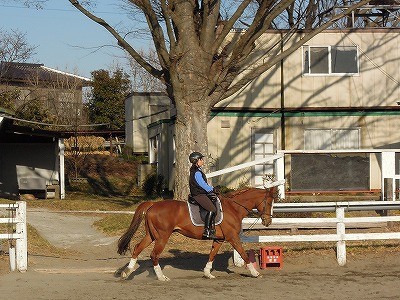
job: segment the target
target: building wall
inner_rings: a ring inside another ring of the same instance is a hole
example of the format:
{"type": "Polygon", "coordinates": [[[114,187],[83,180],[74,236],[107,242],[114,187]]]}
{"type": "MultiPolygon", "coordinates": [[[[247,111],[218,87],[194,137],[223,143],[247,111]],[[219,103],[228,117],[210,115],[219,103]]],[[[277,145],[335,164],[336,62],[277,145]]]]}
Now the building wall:
{"type": "Polygon", "coordinates": [[[39,104],[41,108],[54,118],[58,124],[74,124],[79,120],[81,120],[85,117],[83,111],[82,92],[81,87],[68,89],[60,89],[48,87],[33,86],[29,87],[23,86],[24,87],[0,85],[0,90],[19,90],[19,97],[15,99],[14,104],[16,110],[21,107],[34,101],[39,104]]]}
{"type": "Polygon", "coordinates": [[[152,123],[162,119],[170,118],[171,101],[168,97],[160,93],[132,93],[125,101],[125,112],[126,124],[125,129],[126,141],[126,145],[132,148],[133,152],[139,154],[148,152],[148,141],[147,126],[152,123]]]}
{"type": "MultiPolygon", "coordinates": [[[[284,90],[284,107],[288,108],[309,107],[352,107],[393,106],[400,98],[400,29],[391,29],[379,28],[371,30],[331,30],[319,34],[305,44],[312,46],[358,46],[359,52],[360,74],[351,76],[313,76],[303,75],[303,48],[301,47],[284,60],[282,75],[279,64],[264,74],[230,98],[219,103],[215,107],[269,108],[281,108],[281,82],[283,82],[284,90]]],[[[261,37],[266,43],[259,42],[259,53],[266,53],[260,49],[267,49],[270,44],[282,35],[278,32],[270,32],[261,37]]],[[[288,43],[287,47],[301,37],[301,33],[293,36],[293,41],[288,43]]]]}
{"type": "MultiPolygon", "coordinates": [[[[211,168],[211,171],[218,170],[247,162],[254,159],[254,152],[252,149],[252,138],[255,131],[263,130],[266,132],[272,132],[274,136],[275,148],[280,146],[280,118],[269,114],[259,113],[248,113],[244,115],[239,113],[218,113],[208,122],[208,132],[214,133],[209,135],[209,153],[208,164],[211,168]]],[[[248,168],[240,172],[234,172],[213,178],[213,185],[228,185],[235,188],[245,185],[252,185],[252,169],[248,168]]]]}

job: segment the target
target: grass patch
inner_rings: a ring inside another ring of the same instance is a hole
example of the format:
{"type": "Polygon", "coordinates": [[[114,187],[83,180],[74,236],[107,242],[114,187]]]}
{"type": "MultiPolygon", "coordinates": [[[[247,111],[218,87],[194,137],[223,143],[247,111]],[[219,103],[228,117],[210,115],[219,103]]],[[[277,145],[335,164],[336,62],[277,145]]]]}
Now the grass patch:
{"type": "Polygon", "coordinates": [[[29,254],[40,255],[47,255],[60,256],[73,253],[71,250],[67,250],[56,247],[51,244],[39,234],[37,230],[33,227],[28,224],[27,226],[28,246],[28,252],[29,254]]]}
{"type": "MultiPolygon", "coordinates": [[[[69,192],[66,198],[62,200],[56,199],[46,199],[24,200],[27,204],[28,209],[31,208],[44,208],[52,210],[69,211],[103,211],[134,210],[139,203],[145,200],[144,197],[138,197],[134,196],[126,197],[109,197],[94,195],[90,195],[78,192],[69,192]]],[[[9,203],[15,203],[15,201],[4,199],[0,199],[0,203],[6,204],[9,203]]]]}
{"type": "Polygon", "coordinates": [[[97,221],[93,224],[97,229],[103,232],[108,235],[119,235],[126,231],[129,226],[131,222],[133,215],[131,214],[113,214],[115,215],[110,215],[103,218],[97,221]]]}

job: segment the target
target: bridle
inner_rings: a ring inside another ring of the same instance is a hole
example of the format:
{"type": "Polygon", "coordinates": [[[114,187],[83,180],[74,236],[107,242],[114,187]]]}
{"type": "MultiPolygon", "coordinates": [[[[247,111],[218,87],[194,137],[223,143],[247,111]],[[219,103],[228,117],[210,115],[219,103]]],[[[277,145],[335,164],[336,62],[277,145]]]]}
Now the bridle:
{"type": "MultiPolygon", "coordinates": [[[[266,192],[264,198],[257,204],[255,208],[257,209],[258,213],[256,214],[258,218],[260,218],[264,221],[266,215],[267,205],[268,205],[272,208],[273,203],[274,201],[274,197],[272,197],[272,202],[270,203],[268,203],[267,198],[268,200],[267,194],[268,196],[268,192],[266,192]],[[264,203],[264,207],[263,207],[262,211],[261,211],[257,208],[263,203],[264,203]]],[[[239,206],[243,207],[248,213],[249,214],[253,211],[248,209],[248,208],[241,204],[233,200],[233,202],[239,206]]],[[[267,216],[270,217],[272,220],[272,213],[267,216]]]]}
{"type": "MultiPolygon", "coordinates": [[[[256,209],[260,212],[257,214],[258,218],[261,218],[263,224],[266,223],[266,217],[268,217],[271,219],[273,218],[272,211],[272,206],[274,201],[274,197],[272,197],[272,199],[271,203],[268,203],[268,196],[267,198],[268,192],[266,192],[264,197],[262,201],[256,206],[256,209]],[[267,216],[266,212],[267,210],[267,206],[268,204],[271,208],[271,213],[267,216]],[[262,211],[259,210],[258,207],[261,203],[265,203],[264,204],[262,211]]],[[[269,222],[268,226],[270,224],[269,222]]]]}

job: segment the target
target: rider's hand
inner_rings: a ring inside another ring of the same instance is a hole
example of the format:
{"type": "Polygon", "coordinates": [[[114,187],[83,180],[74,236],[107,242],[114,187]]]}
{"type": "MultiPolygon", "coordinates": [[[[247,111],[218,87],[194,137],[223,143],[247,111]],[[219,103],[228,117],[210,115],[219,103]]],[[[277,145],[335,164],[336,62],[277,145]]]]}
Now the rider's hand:
{"type": "Polygon", "coordinates": [[[208,197],[211,201],[216,202],[218,198],[216,194],[212,191],[208,193],[207,194],[208,197]]]}

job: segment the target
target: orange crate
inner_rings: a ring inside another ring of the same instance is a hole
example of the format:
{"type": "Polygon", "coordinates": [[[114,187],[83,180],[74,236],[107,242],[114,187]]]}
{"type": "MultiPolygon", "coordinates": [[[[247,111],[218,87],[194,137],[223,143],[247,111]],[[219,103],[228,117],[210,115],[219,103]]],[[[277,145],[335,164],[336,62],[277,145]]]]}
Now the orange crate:
{"type": "Polygon", "coordinates": [[[283,252],[282,247],[264,247],[260,249],[260,255],[259,257],[260,269],[265,269],[271,267],[273,267],[281,269],[283,266],[283,252]]]}

